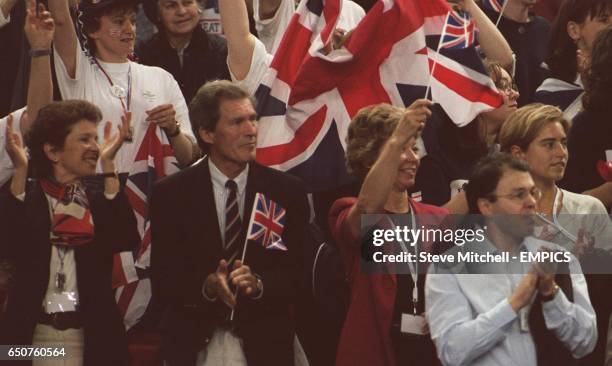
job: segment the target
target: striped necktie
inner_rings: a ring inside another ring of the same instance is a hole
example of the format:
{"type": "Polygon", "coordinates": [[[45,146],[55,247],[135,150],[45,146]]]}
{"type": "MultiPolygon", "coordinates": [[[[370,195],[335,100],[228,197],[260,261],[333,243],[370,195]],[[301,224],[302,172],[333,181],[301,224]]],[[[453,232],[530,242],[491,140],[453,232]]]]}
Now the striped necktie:
{"type": "Polygon", "coordinates": [[[238,249],[238,243],[242,225],[239,210],[237,191],[237,186],[236,182],[232,180],[228,180],[225,185],[229,192],[226,202],[225,213],[225,233],[224,248],[232,258],[229,258],[230,262],[233,261],[235,255],[238,249]]]}

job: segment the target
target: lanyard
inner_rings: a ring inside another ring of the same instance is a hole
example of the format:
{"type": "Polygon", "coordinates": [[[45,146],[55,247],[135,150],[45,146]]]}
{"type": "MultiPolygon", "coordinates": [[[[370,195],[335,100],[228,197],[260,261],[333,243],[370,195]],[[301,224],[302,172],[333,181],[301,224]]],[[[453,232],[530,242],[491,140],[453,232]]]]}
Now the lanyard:
{"type": "Polygon", "coordinates": [[[132,81],[131,64],[129,65],[128,74],[128,85],[127,96],[124,89],[120,86],[114,84],[112,80],[108,74],[96,58],[93,59],[95,63],[101,71],[106,78],[110,85],[112,94],[120,100],[121,105],[124,112],[130,111],[131,104],[132,86],[132,81]],[[124,98],[127,100],[124,102],[124,98]]]}
{"type": "MultiPolygon", "coordinates": [[[[414,243],[416,263],[408,262],[410,273],[414,283],[412,296],[413,298],[413,314],[417,316],[417,305],[419,300],[418,281],[418,269],[419,247],[419,242],[414,243]]],[[[416,220],[414,209],[411,204],[411,209],[410,213],[411,217],[411,225],[415,228],[418,226],[416,220]]],[[[408,252],[406,244],[400,239],[399,243],[401,247],[404,252],[408,252]]]]}
{"type": "Polygon", "coordinates": [[[577,237],[566,230],[558,221],[557,211],[561,209],[557,208],[560,201],[562,205],[563,194],[560,188],[556,187],[556,192],[553,205],[552,216],[552,221],[547,219],[545,215],[538,213],[538,217],[542,219],[546,223],[557,229],[564,236],[569,239],[573,242],[577,242],[577,237]]]}

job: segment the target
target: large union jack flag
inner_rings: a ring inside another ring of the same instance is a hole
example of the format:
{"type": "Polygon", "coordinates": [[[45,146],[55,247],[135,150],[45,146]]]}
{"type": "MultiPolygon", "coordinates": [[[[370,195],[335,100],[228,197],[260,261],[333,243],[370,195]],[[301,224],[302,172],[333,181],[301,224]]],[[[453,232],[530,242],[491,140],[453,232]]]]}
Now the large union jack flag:
{"type": "Polygon", "coordinates": [[[267,249],[272,249],[287,250],[282,240],[282,235],[284,227],[286,215],[286,210],[281,206],[261,193],[256,193],[248,231],[247,239],[255,241],[267,249]]]}
{"type": "Polygon", "coordinates": [[[452,11],[448,13],[446,23],[439,48],[452,49],[463,49],[472,46],[475,42],[475,36],[476,30],[474,21],[471,19],[470,15],[462,11],[452,11]]]}
{"type": "Polygon", "coordinates": [[[150,262],[151,240],[150,224],[148,214],[148,202],[154,183],[159,179],[178,171],[178,165],[171,146],[166,135],[154,124],[150,124],[147,129],[139,145],[135,159],[127,179],[125,192],[136,217],[139,234],[142,240],[140,246],[132,252],[123,252],[114,256],[113,287],[117,289],[116,294],[116,300],[120,311],[124,319],[124,323],[128,329],[137,323],[143,315],[150,300],[151,292],[149,270],[150,262]]]}
{"type": "Polygon", "coordinates": [[[330,40],[341,6],[341,0],[302,0],[287,29],[268,71],[255,94],[258,101],[259,125],[257,159],[260,163],[300,176],[309,186],[310,191],[326,190],[348,181],[344,158],[346,136],[350,119],[362,108],[373,104],[384,103],[405,107],[425,94],[432,70],[431,89],[433,100],[439,103],[455,123],[461,126],[468,124],[481,112],[493,109],[501,105],[502,99],[485,70],[473,47],[470,56],[454,59],[436,49],[450,8],[444,0],[379,0],[361,21],[341,48],[327,53],[323,51],[330,40]],[[430,46],[430,37],[436,37],[435,44],[430,46]]]}
{"type": "Polygon", "coordinates": [[[483,0],[483,7],[486,9],[492,10],[499,13],[502,11],[507,0],[483,0]]]}

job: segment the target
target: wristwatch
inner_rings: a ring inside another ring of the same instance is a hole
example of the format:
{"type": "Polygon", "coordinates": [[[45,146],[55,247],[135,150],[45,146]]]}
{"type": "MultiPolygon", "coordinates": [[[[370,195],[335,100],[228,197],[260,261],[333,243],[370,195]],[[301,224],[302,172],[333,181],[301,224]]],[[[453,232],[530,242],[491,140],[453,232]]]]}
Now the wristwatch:
{"type": "Polygon", "coordinates": [[[542,295],[541,298],[543,302],[548,302],[554,299],[559,290],[559,286],[555,283],[553,285],[553,289],[550,295],[542,295]]]}
{"type": "Polygon", "coordinates": [[[29,54],[33,58],[45,56],[50,56],[52,52],[51,49],[30,49],[29,54]]]}

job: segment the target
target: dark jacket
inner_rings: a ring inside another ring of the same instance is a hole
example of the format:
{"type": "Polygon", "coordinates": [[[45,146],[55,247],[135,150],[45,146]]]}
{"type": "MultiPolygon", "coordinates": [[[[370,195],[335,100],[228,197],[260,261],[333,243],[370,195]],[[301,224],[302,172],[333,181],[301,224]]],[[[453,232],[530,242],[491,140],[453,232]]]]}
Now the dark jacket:
{"type": "MultiPolygon", "coordinates": [[[[153,296],[164,308],[161,325],[163,337],[162,345],[165,358],[171,365],[194,365],[197,353],[206,347],[214,330],[227,316],[229,308],[220,301],[211,302],[203,298],[202,291],[206,277],[215,271],[220,261],[224,256],[207,158],[192,166],[157,183],[154,188],[150,207],[152,239],[155,244],[151,258],[153,296]]],[[[282,239],[288,250],[268,250],[254,242],[249,242],[244,263],[261,277],[264,287],[262,299],[239,298],[234,321],[236,333],[243,341],[243,349],[249,366],[287,366],[293,364],[294,323],[290,314],[290,307],[294,302],[299,281],[301,248],[308,222],[308,204],[303,184],[292,176],[251,162],[248,174],[240,244],[244,241],[256,191],[262,193],[285,209],[286,214],[282,239]]]]}
{"type": "Polygon", "coordinates": [[[139,62],[146,65],[161,67],[172,74],[178,83],[188,105],[199,88],[207,81],[218,79],[230,79],[229,71],[227,65],[227,49],[226,40],[221,36],[209,34],[199,27],[195,27],[189,46],[184,51],[182,68],[176,50],[171,47],[164,32],[160,31],[139,47],[138,54],[139,62]]]}
{"type": "Polygon", "coordinates": [[[597,109],[593,109],[583,111],[576,116],[573,121],[572,127],[568,135],[568,149],[569,157],[564,177],[559,183],[559,186],[570,191],[580,193],[597,187],[605,183],[603,177],[598,173],[597,166],[597,162],[601,160],[606,161],[606,150],[612,150],[612,125],[609,112],[603,108],[597,109]]]}
{"type": "MultiPolygon", "coordinates": [[[[75,255],[79,304],[84,332],[84,365],[127,365],[127,344],[123,323],[115,302],[111,281],[113,261],[113,253],[130,250],[136,247],[140,241],[133,213],[125,195],[121,192],[111,201],[100,195],[88,194],[95,230],[93,242],[74,248],[75,255]]],[[[0,325],[0,344],[12,344],[27,345],[32,343],[34,329],[39,318],[50,275],[51,244],[49,239],[51,227],[48,202],[39,184],[34,182],[28,189],[24,203],[5,191],[0,197],[0,248],[15,265],[16,271],[8,297],[7,312],[0,325]]]]}

